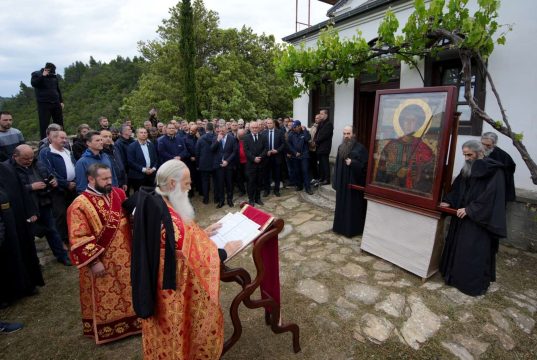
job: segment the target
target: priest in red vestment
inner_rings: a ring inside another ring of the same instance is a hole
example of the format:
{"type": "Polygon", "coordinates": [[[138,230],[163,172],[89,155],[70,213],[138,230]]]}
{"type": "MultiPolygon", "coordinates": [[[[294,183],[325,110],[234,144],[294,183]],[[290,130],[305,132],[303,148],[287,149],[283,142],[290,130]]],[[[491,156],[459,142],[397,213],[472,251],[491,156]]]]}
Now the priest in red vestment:
{"type": "Polygon", "coordinates": [[[156,176],[157,185],[156,189],[143,188],[138,192],[135,211],[132,268],[133,303],[136,312],[142,319],[143,351],[145,359],[175,359],[179,360],[200,359],[219,359],[223,348],[224,337],[223,328],[223,316],[220,305],[220,262],[236,250],[238,244],[231,242],[223,249],[218,249],[209,237],[213,227],[203,230],[194,221],[194,211],[188,196],[191,181],[188,167],[179,160],[172,159],[163,164],[159,169],[156,176]]]}
{"type": "Polygon", "coordinates": [[[121,205],[126,196],[123,190],[112,187],[112,176],[110,168],[103,164],[97,163],[90,166],[87,171],[88,181],[88,188],[75,199],[67,211],[71,260],[80,269],[80,293],[81,311],[84,335],[94,338],[97,344],[102,344],[140,333],[141,324],[133,309],[130,277],[131,231],[127,216],[121,205]]]}

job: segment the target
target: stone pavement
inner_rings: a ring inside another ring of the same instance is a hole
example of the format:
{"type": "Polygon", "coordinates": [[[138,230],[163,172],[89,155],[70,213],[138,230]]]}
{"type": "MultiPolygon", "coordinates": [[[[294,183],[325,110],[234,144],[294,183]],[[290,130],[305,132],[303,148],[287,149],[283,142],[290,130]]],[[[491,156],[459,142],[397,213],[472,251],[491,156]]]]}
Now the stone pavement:
{"type": "MultiPolygon", "coordinates": [[[[419,278],[381,259],[360,251],[360,237],[349,239],[332,233],[333,212],[325,198],[317,194],[310,196],[287,189],[280,198],[272,196],[264,199],[265,205],[262,209],[284,219],[286,224],[280,239],[280,255],[284,313],[293,307],[306,306],[299,318],[287,315],[286,319],[302,324],[304,317],[314,317],[312,323],[330,338],[330,332],[349,331],[353,334],[347,352],[343,343],[333,356],[325,354],[304,355],[304,358],[358,358],[356,344],[361,343],[368,347],[381,347],[386,344],[387,348],[402,349],[410,357],[428,358],[432,357],[470,359],[497,357],[509,358],[515,348],[524,357],[535,351],[526,348],[529,338],[535,344],[534,324],[537,307],[537,285],[533,266],[535,255],[502,247],[498,260],[498,281],[492,285],[486,295],[476,298],[467,296],[456,289],[445,285],[438,273],[425,283],[419,278]],[[427,350],[420,352],[423,346],[434,342],[434,355],[427,350]],[[323,200],[322,206],[316,205],[323,200]]],[[[248,267],[250,252],[246,251],[230,264],[248,267]]],[[[210,210],[206,225],[220,218],[226,212],[210,210]]],[[[302,337],[303,350],[309,346],[302,337]]],[[[292,355],[291,349],[285,349],[289,359],[292,355]]],[[[388,357],[398,357],[396,353],[388,352],[388,357]]],[[[266,331],[263,336],[275,336],[266,331]]]]}
{"type": "MultiPolygon", "coordinates": [[[[241,339],[223,359],[317,359],[406,358],[413,359],[450,358],[469,359],[502,358],[537,358],[537,338],[534,330],[537,307],[537,278],[535,274],[536,255],[511,248],[501,247],[498,257],[498,279],[484,296],[473,298],[445,285],[438,274],[424,283],[421,279],[385,261],[360,250],[360,237],[349,239],[332,233],[333,203],[328,196],[318,193],[311,196],[284,188],[281,198],[271,196],[263,199],[266,205],[262,209],[284,219],[285,227],[280,237],[280,274],[282,286],[282,317],[284,321],[296,322],[301,328],[301,353],[293,354],[289,334],[275,335],[264,325],[262,311],[240,310],[244,328],[241,339]]],[[[214,204],[203,205],[197,196],[193,200],[199,223],[206,226],[221,218],[227,211],[237,211],[239,207],[216,209],[214,204]]],[[[252,270],[251,252],[248,248],[229,263],[230,267],[239,266],[252,270]]],[[[222,284],[222,305],[225,309],[238,289],[237,284],[222,284]]],[[[227,338],[232,330],[230,320],[225,318],[227,338]]],[[[131,346],[140,339],[132,339],[116,346],[131,346]]],[[[39,248],[46,248],[45,243],[39,242],[39,248]]],[[[45,250],[42,260],[47,260],[47,255],[45,250]]],[[[235,199],[236,204],[245,199],[235,199]]]]}

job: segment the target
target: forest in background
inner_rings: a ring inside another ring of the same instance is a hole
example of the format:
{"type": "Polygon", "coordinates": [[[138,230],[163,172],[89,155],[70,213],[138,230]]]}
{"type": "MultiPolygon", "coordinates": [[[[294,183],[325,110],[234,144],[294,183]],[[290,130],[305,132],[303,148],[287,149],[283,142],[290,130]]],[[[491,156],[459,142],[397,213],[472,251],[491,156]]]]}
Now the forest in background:
{"type": "MultiPolygon", "coordinates": [[[[66,68],[60,82],[65,104],[64,113],[65,127],[68,133],[74,133],[78,124],[85,123],[96,128],[99,116],[107,116],[112,123],[119,123],[129,116],[138,125],[147,119],[149,110],[153,107],[159,109],[159,119],[166,121],[173,117],[180,118],[185,115],[185,87],[182,83],[184,66],[181,62],[180,45],[181,36],[179,4],[170,9],[170,15],[157,30],[160,37],[156,40],[139,43],[140,55],[132,59],[119,56],[107,63],[90,58],[88,63],[77,61],[66,68]]],[[[201,119],[214,117],[251,119],[271,116],[276,117],[288,115],[292,109],[291,84],[277,77],[274,63],[282,51],[272,35],[257,35],[248,27],[224,29],[220,28],[218,14],[205,8],[202,0],[196,0],[192,3],[194,22],[194,41],[196,45],[195,65],[198,114],[201,119]]],[[[19,93],[13,97],[0,99],[0,109],[11,111],[14,118],[14,126],[23,132],[27,139],[37,139],[39,132],[34,90],[22,80],[19,93]]],[[[31,72],[37,69],[28,69],[28,84],[31,72]]]]}

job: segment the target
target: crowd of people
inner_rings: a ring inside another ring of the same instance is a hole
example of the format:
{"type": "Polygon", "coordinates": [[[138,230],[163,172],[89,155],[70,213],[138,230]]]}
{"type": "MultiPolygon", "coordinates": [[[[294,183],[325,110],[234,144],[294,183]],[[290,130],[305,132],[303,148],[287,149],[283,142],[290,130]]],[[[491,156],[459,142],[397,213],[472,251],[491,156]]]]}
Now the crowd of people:
{"type": "MultiPolygon", "coordinates": [[[[81,260],[80,250],[85,249],[85,254],[93,254],[86,247],[89,238],[74,227],[75,214],[83,208],[81,201],[97,188],[95,166],[103,166],[110,170],[110,188],[121,190],[125,197],[135,198],[140,189],[155,189],[158,170],[170,160],[180,160],[187,168],[191,184],[187,197],[201,196],[201,203],[208,205],[211,199],[218,209],[224,206],[234,207],[234,197],[247,195],[250,206],[264,205],[262,198],[273,194],[279,198],[282,185],[312,194],[312,187],[318,184],[328,184],[330,176],[322,168],[322,162],[313,162],[309,156],[317,149],[331,149],[333,124],[324,127],[329,130],[328,136],[316,130],[327,118],[326,111],[321,113],[313,127],[308,129],[299,121],[288,118],[256,120],[250,122],[218,119],[191,122],[172,120],[165,124],[157,120],[157,112],[152,109],[150,118],[136,129],[128,119],[115,130],[105,116],[100,117],[95,130],[87,124],[78,125],[76,136],[72,140],[58,123],[50,123],[45,130],[45,136],[35,149],[26,144],[23,134],[13,126],[13,115],[5,110],[0,115],[0,159],[2,168],[0,193],[3,203],[1,220],[2,230],[1,266],[17,275],[6,277],[7,271],[2,271],[0,304],[4,308],[22,297],[38,293],[38,288],[44,284],[34,242],[35,235],[45,237],[57,261],[67,266],[75,265],[81,269],[81,303],[91,293],[86,272],[94,265],[81,260]],[[323,178],[314,179],[311,174],[325,174],[323,178]],[[84,247],[80,247],[77,241],[81,236],[84,247]]],[[[93,312],[84,321],[84,332],[96,337],[96,343],[107,342],[99,338],[97,327],[110,325],[105,321],[93,325],[93,312]]],[[[84,227],[85,231],[95,231],[95,223],[84,227]]],[[[14,330],[8,323],[3,323],[5,331],[14,330]]],[[[97,195],[109,194],[100,187],[97,195]]],[[[139,317],[132,315],[126,316],[130,322],[139,317]]],[[[117,273],[111,282],[118,282],[117,273]]],[[[83,310],[92,307],[82,305],[83,310]]]]}
{"type": "MultiPolygon", "coordinates": [[[[315,122],[309,129],[299,121],[290,118],[243,121],[216,119],[210,120],[159,122],[156,110],[151,110],[149,119],[136,129],[128,119],[115,130],[105,116],[99,118],[97,130],[81,123],[72,142],[59,123],[46,126],[45,136],[35,149],[27,145],[21,132],[14,127],[12,114],[4,110],[0,115],[0,307],[6,307],[21,297],[35,295],[44,284],[33,236],[44,236],[58,262],[68,266],[74,265],[80,270],[80,296],[83,333],[101,344],[143,332],[143,354],[148,358],[189,358],[194,355],[217,359],[222,349],[223,321],[219,300],[219,280],[220,262],[237,250],[237,243],[229,243],[225,249],[218,249],[209,238],[218,228],[218,223],[202,230],[196,223],[190,197],[201,196],[201,206],[207,206],[212,199],[217,208],[234,207],[235,195],[247,196],[250,206],[263,206],[263,197],[279,197],[282,186],[312,194],[313,186],[330,184],[331,179],[328,158],[332,146],[333,126],[325,109],[315,116],[315,122]],[[202,332],[194,331],[194,326],[206,329],[202,332]]],[[[457,216],[451,223],[441,264],[441,271],[447,283],[470,295],[482,295],[495,278],[495,257],[499,238],[506,236],[505,202],[514,198],[514,164],[508,155],[496,146],[497,138],[494,133],[485,133],[480,141],[467,141],[462,148],[467,163],[440,205],[457,208],[457,216]]],[[[334,166],[333,186],[337,193],[333,231],[351,237],[363,233],[367,203],[362,193],[349,188],[348,184],[365,185],[368,156],[367,149],[356,141],[351,126],[345,126],[334,166]]],[[[14,332],[23,324],[0,322],[0,332],[14,332]]]]}

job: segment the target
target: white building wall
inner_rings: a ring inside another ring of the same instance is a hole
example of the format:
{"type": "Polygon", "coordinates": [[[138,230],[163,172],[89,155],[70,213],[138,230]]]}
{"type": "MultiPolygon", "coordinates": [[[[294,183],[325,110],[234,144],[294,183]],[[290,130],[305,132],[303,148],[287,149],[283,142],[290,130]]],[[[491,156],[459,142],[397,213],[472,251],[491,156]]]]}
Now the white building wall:
{"type": "Polygon", "coordinates": [[[335,87],[334,112],[334,132],[331,152],[330,156],[336,157],[337,153],[337,149],[343,138],[342,134],[343,128],[347,125],[353,125],[354,97],[354,81],[350,81],[346,84],[336,84],[335,87]]]}
{"type": "MultiPolygon", "coordinates": [[[[531,47],[535,42],[534,36],[537,32],[537,23],[534,19],[537,9],[537,1],[526,1],[522,2],[504,1],[500,10],[499,24],[513,24],[513,31],[507,34],[507,42],[505,46],[498,46],[489,59],[488,67],[507,112],[513,131],[524,134],[524,143],[531,156],[537,161],[537,105],[537,92],[534,87],[537,82],[537,52],[531,47]]],[[[337,146],[341,141],[341,133],[343,126],[352,121],[354,89],[354,82],[350,80],[348,85],[336,85],[334,104],[334,138],[331,156],[336,154],[337,146]]],[[[341,38],[349,38],[355,35],[358,27],[363,35],[369,41],[377,36],[377,28],[385,13],[378,13],[338,26],[341,38]]],[[[521,157],[508,138],[499,134],[499,146],[510,154],[516,163],[515,184],[517,188],[537,191],[531,180],[529,171],[521,157]]],[[[402,88],[423,87],[423,82],[417,70],[409,68],[406,64],[402,64],[400,86],[402,88]]],[[[492,118],[500,120],[501,115],[489,83],[487,83],[486,103],[485,110],[492,118]]],[[[309,102],[308,96],[302,96],[294,101],[294,118],[307,119],[309,102]]],[[[413,9],[412,2],[393,7],[402,28],[413,9]]],[[[464,162],[459,151],[455,161],[454,171],[456,175],[464,162]]],[[[457,143],[458,149],[467,140],[480,137],[459,136],[457,143]]],[[[307,47],[315,47],[318,35],[304,41],[307,47]]],[[[476,8],[476,0],[470,0],[470,13],[476,8]]],[[[483,124],[483,132],[493,130],[488,124],[483,124]]],[[[423,75],[423,61],[419,66],[423,75]]]]}

